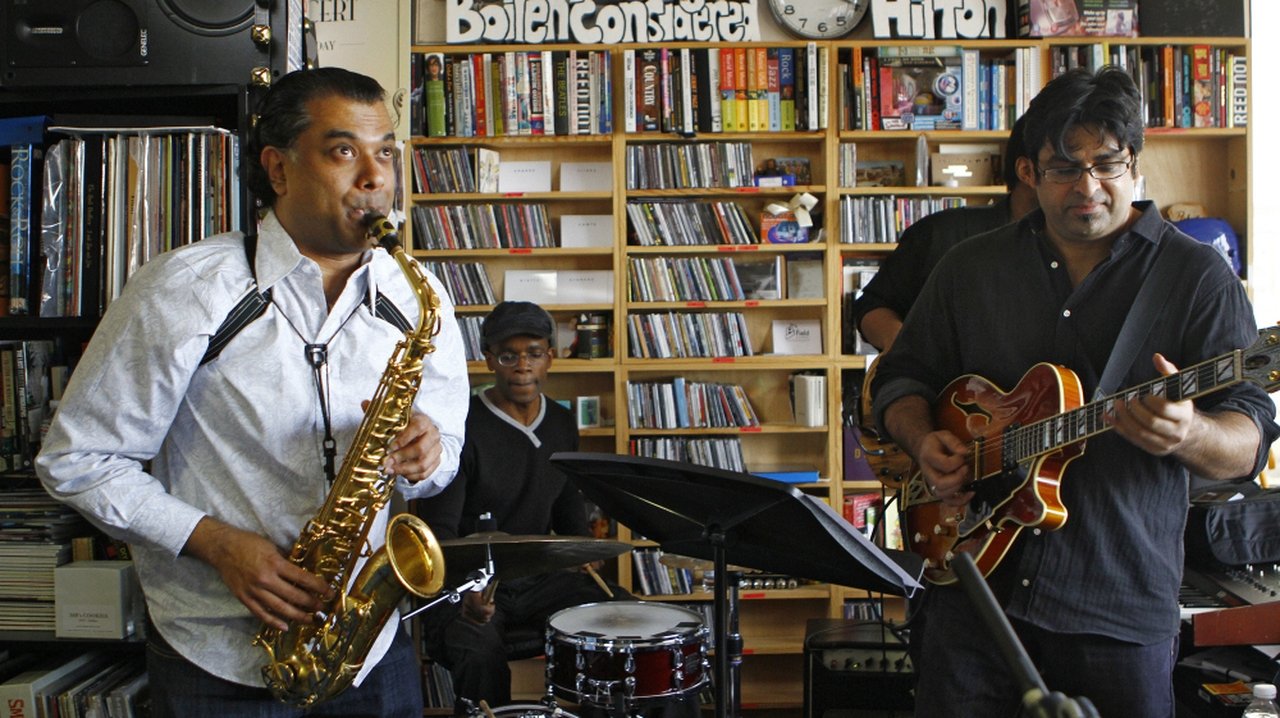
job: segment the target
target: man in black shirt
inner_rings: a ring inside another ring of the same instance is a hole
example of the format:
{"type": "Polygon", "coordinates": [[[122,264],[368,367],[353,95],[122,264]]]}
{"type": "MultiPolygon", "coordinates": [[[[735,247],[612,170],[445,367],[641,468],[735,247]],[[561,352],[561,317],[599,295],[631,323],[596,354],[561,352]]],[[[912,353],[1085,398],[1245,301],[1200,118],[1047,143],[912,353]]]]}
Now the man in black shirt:
{"type": "MultiPolygon", "coordinates": [[[[1156,294],[1161,308],[1117,385],[1124,390],[1251,344],[1258,338],[1253,312],[1240,282],[1213,249],[1190,238],[1162,219],[1152,202],[1133,201],[1143,140],[1140,96],[1128,74],[1114,67],[1097,72],[1072,71],[1050,82],[1028,108],[1024,136],[1029,155],[1018,161],[1019,177],[1035,187],[1041,208],[1016,223],[959,244],[942,259],[926,284],[892,349],[882,357],[874,384],[876,420],[919,464],[925,487],[951,507],[969,504],[972,456],[969,444],[936,424],[932,408],[948,382],[972,373],[1011,393],[1033,364],[1050,362],[1073,370],[1085,398],[1093,396],[1131,306],[1159,254],[1172,253],[1172,276],[1156,294]]],[[[1178,592],[1183,566],[1183,533],[1188,502],[1188,471],[1218,481],[1251,477],[1259,471],[1277,434],[1274,404],[1262,389],[1245,382],[1191,400],[1172,401],[1155,392],[1118,402],[1104,418],[1108,431],[1089,438],[1082,454],[1064,468],[1059,495],[1071,518],[1055,531],[1026,527],[987,578],[1051,690],[1089,698],[1103,716],[1168,718],[1174,714],[1171,678],[1179,628],[1178,592]]],[[[927,628],[919,670],[917,716],[1015,716],[1020,689],[963,591],[951,585],[934,585],[926,593],[927,628]]]]}
{"type": "MultiPolygon", "coordinates": [[[[417,503],[416,510],[442,542],[488,529],[516,535],[590,536],[582,494],[547,459],[558,451],[577,451],[579,438],[574,414],[541,393],[551,365],[555,324],[545,310],[530,302],[501,302],[484,321],[481,332],[487,366],[495,375],[495,385],[471,397],[458,476],[442,494],[417,503]],[[493,526],[477,526],[478,516],[491,513],[493,526]]],[[[483,699],[495,707],[510,702],[510,678],[505,645],[512,631],[524,626],[540,637],[548,617],[558,610],[609,598],[588,572],[569,570],[499,582],[490,602],[479,592],[468,592],[458,605],[438,605],[423,614],[430,656],[451,670],[457,696],[477,702],[483,699]]]]}
{"type": "Polygon", "coordinates": [[[1020,218],[1035,208],[1037,201],[1034,189],[1017,177],[1017,159],[1026,153],[1022,138],[1023,119],[1019,118],[1012,128],[1005,150],[1003,169],[1008,195],[993,204],[953,208],[933,213],[915,222],[902,233],[895,251],[887,257],[874,277],[852,305],[852,322],[864,339],[881,352],[888,351],[904,320],[930,273],[944,254],[962,240],[1000,227],[1020,218]]]}

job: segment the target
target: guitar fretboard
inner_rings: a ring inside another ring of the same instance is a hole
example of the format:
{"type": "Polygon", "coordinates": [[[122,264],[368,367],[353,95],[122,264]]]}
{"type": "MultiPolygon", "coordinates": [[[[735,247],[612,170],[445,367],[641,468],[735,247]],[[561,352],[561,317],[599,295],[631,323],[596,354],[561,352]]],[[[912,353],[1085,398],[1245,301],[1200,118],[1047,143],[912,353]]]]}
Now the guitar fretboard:
{"type": "Polygon", "coordinates": [[[1111,426],[1108,420],[1112,415],[1117,401],[1128,401],[1151,395],[1165,397],[1172,401],[1194,399],[1243,380],[1241,373],[1241,351],[1237,350],[1084,405],[1075,409],[1010,430],[1002,438],[1005,459],[1018,463],[1049,453],[1109,430],[1111,426]]]}

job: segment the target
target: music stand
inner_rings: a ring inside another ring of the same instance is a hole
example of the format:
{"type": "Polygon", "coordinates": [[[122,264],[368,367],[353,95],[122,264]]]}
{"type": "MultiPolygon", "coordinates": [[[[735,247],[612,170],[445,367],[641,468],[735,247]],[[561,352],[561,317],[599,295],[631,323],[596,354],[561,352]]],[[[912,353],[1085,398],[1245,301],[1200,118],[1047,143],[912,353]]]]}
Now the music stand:
{"type": "Polygon", "coordinates": [[[878,548],[823,502],[788,484],[745,474],[679,462],[601,453],[557,452],[549,460],[566,473],[588,499],[635,532],[656,543],[666,551],[715,562],[715,607],[717,718],[739,714],[739,697],[730,667],[736,657],[730,657],[728,619],[737,610],[729,605],[728,564],[908,597],[920,588],[923,560],[915,554],[878,548]]]}

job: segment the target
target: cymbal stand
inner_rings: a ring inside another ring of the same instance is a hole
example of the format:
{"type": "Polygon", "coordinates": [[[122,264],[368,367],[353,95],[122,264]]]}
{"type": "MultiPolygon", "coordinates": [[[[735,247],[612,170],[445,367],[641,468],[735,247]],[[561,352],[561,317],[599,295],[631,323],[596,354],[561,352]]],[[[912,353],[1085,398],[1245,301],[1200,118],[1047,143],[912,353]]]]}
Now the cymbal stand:
{"type": "Polygon", "coordinates": [[[496,571],[492,554],[492,549],[487,547],[486,566],[471,572],[468,576],[468,580],[455,589],[446,589],[434,599],[425,604],[402,616],[400,620],[405,621],[445,601],[452,604],[458,604],[462,599],[462,594],[469,591],[484,591],[494,579],[496,571]]]}
{"type": "Polygon", "coordinates": [[[713,547],[715,572],[714,593],[714,605],[715,655],[714,668],[716,700],[715,718],[736,718],[740,713],[740,670],[743,653],[743,643],[739,628],[738,601],[741,572],[729,572],[725,551],[725,535],[723,531],[713,527],[707,533],[713,547]]]}

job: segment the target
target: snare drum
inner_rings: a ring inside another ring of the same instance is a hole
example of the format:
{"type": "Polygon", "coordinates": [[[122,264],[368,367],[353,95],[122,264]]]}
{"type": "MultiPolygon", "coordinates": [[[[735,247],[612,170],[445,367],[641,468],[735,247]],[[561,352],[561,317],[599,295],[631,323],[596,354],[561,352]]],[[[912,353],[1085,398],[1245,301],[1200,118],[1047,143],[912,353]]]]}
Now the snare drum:
{"type": "Polygon", "coordinates": [[[588,604],[559,611],[548,619],[546,655],[548,687],[561,697],[599,706],[611,706],[620,695],[628,705],[648,700],[686,695],[699,690],[708,680],[707,639],[709,632],[699,613],[680,607],[658,603],[617,601],[588,604]]]}

